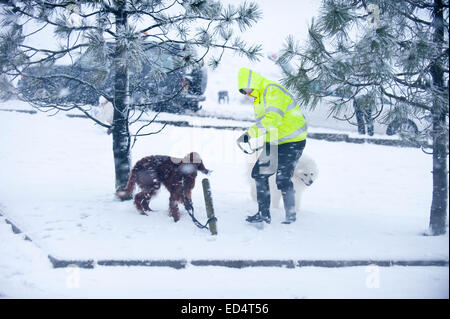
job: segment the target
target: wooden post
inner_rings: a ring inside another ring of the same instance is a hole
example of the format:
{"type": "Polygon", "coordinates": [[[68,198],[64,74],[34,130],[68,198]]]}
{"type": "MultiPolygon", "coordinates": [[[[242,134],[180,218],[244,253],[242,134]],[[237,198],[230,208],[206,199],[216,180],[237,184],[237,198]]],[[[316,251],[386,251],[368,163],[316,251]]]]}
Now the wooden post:
{"type": "MultiPolygon", "coordinates": [[[[205,177],[202,181],[203,190],[204,196],[207,215],[208,219],[212,218],[216,215],[214,215],[214,210],[212,200],[210,185],[209,180],[205,177]]],[[[217,228],[216,221],[214,220],[209,223],[209,228],[212,235],[217,235],[217,228]]]]}

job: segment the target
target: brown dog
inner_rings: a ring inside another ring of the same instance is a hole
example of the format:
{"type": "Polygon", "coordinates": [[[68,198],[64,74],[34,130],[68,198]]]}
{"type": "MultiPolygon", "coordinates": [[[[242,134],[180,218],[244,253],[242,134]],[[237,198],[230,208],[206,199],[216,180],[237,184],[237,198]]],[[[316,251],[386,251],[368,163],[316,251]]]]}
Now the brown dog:
{"type": "Polygon", "coordinates": [[[124,199],[130,196],[134,189],[136,184],[141,188],[141,192],[137,193],[134,197],[134,202],[136,207],[142,214],[146,215],[145,211],[150,211],[149,202],[163,184],[170,193],[169,204],[169,216],[173,217],[175,222],[179,220],[180,216],[178,208],[178,203],[184,203],[184,196],[192,203],[191,192],[195,185],[195,180],[198,170],[207,175],[210,171],[206,169],[199,155],[195,152],[191,152],[182,159],[159,155],[145,157],[137,162],[132,170],[125,189],[116,193],[117,196],[124,199]]]}

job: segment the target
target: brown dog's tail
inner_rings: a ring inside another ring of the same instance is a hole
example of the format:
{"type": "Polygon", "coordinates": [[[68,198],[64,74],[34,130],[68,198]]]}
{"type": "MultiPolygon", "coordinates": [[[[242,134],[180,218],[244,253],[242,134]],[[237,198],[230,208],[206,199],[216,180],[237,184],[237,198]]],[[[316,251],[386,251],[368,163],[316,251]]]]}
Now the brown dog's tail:
{"type": "Polygon", "coordinates": [[[134,190],[136,181],[136,170],[133,168],[132,170],[126,186],[125,189],[117,191],[115,195],[122,199],[126,199],[130,197],[130,196],[134,190]]]}

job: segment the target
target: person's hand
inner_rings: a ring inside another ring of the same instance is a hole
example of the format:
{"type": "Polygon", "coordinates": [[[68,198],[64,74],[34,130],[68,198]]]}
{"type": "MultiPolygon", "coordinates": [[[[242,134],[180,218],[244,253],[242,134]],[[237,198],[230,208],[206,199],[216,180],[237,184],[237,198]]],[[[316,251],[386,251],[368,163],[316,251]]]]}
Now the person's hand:
{"type": "Polygon", "coordinates": [[[250,138],[250,137],[246,131],[245,133],[240,136],[237,140],[237,142],[238,144],[243,143],[248,143],[250,138]]]}
{"type": "Polygon", "coordinates": [[[248,143],[248,145],[247,147],[251,149],[249,141],[250,137],[246,131],[245,133],[240,136],[236,141],[238,146],[243,152],[247,154],[251,154],[252,152],[246,150],[241,144],[244,143],[248,143]]]}

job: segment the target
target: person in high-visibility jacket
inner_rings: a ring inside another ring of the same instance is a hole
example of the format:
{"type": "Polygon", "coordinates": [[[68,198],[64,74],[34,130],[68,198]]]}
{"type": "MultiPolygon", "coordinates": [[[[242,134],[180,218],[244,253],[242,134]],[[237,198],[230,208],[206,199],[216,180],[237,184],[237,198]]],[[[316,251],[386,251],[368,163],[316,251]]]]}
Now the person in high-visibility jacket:
{"type": "Polygon", "coordinates": [[[253,167],[251,175],[256,183],[258,211],[254,216],[248,216],[246,220],[251,223],[264,221],[267,223],[271,223],[270,208],[270,191],[268,178],[276,172],[276,180],[277,188],[281,191],[286,215],[286,219],[283,223],[291,223],[296,220],[295,201],[295,191],[291,180],[297,163],[306,145],[306,138],[308,133],[306,121],[299,106],[290,92],[280,84],[269,80],[247,68],[240,68],[238,75],[238,88],[241,93],[254,98],[254,112],[256,124],[251,127],[238,139],[238,143],[246,142],[251,138],[256,138],[264,136],[265,144],[261,154],[253,167]]]}

